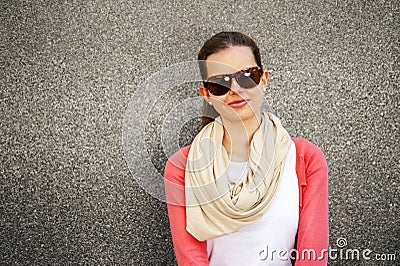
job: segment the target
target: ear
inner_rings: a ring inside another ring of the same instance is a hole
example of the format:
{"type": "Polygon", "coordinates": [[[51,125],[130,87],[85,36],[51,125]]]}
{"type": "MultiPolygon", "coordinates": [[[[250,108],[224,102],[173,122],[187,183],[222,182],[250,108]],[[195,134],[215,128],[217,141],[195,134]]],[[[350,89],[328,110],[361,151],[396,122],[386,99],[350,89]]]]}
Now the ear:
{"type": "Polygon", "coordinates": [[[199,92],[202,97],[203,97],[205,101],[210,102],[210,94],[208,90],[203,86],[200,86],[199,88],[199,92]]]}
{"type": "Polygon", "coordinates": [[[269,72],[266,70],[265,70],[262,76],[262,81],[264,86],[268,85],[267,84],[268,76],[269,76],[269,72]]]}

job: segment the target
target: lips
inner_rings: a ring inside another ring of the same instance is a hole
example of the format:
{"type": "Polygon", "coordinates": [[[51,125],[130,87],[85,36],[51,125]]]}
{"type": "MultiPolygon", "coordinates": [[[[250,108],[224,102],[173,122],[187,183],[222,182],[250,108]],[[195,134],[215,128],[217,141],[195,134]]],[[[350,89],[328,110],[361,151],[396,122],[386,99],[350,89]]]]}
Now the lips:
{"type": "Polygon", "coordinates": [[[234,108],[239,108],[245,106],[248,102],[247,100],[243,99],[238,99],[240,100],[235,100],[227,104],[231,107],[234,108]]]}

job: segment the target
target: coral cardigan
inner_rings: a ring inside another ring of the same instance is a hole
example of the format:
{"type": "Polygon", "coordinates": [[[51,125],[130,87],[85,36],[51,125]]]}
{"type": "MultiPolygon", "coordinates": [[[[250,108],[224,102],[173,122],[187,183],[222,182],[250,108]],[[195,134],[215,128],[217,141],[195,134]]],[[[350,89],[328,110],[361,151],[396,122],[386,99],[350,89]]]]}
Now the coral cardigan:
{"type": "MultiPolygon", "coordinates": [[[[322,151],[306,139],[296,138],[292,138],[295,144],[296,150],[296,171],[298,179],[299,191],[299,222],[296,242],[297,258],[295,262],[295,266],[308,265],[306,266],[319,265],[327,265],[328,255],[328,173],[326,161],[322,151]]],[[[207,250],[206,241],[199,241],[186,231],[186,222],[185,193],[184,181],[186,162],[190,146],[186,146],[171,156],[166,165],[164,175],[167,205],[172,237],[176,258],[179,265],[209,265],[207,250]]]]}

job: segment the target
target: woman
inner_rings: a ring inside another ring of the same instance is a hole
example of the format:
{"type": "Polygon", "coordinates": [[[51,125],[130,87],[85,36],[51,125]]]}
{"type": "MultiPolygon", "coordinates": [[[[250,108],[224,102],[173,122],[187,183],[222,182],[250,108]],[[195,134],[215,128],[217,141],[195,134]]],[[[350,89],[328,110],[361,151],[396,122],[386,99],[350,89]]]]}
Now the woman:
{"type": "Polygon", "coordinates": [[[168,159],[165,169],[165,184],[171,232],[177,261],[179,265],[292,265],[327,265],[328,227],[327,166],[322,151],[305,139],[290,138],[277,117],[269,113],[263,113],[261,109],[269,72],[263,70],[259,49],[251,38],[239,32],[220,32],[207,41],[201,49],[198,56],[200,69],[204,81],[199,90],[200,95],[204,98],[206,107],[202,123],[202,129],[190,146],[183,148],[168,159]],[[206,116],[211,111],[219,115],[215,119],[206,116]]]}

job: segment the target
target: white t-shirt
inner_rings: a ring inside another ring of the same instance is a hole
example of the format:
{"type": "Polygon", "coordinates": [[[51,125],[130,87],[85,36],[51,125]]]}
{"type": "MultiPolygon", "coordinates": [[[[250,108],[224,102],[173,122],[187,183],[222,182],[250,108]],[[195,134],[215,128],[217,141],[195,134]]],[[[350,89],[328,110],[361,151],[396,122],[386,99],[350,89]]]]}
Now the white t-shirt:
{"type": "MultiPolygon", "coordinates": [[[[295,238],[298,229],[299,209],[299,196],[298,181],[295,168],[296,166],[296,151],[293,141],[286,157],[285,163],[279,186],[273,199],[261,218],[255,222],[242,228],[238,231],[215,238],[207,240],[207,249],[210,265],[281,265],[290,266],[291,262],[289,256],[289,251],[294,248],[295,238]]],[[[230,182],[245,177],[248,171],[248,162],[230,162],[228,171],[230,182]]]]}

